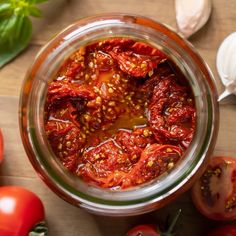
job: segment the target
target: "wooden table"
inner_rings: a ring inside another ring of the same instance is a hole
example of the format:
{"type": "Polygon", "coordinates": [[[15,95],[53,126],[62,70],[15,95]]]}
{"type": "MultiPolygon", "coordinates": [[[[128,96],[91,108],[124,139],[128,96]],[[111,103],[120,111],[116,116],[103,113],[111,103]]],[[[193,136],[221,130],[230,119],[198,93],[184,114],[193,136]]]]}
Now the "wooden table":
{"type": "MultiPolygon", "coordinates": [[[[5,159],[0,168],[0,181],[1,185],[17,185],[24,186],[33,191],[40,196],[44,203],[51,236],[106,236],[111,235],[116,236],[123,235],[126,230],[137,223],[155,223],[159,221],[163,222],[169,212],[173,216],[179,207],[183,209],[183,213],[178,225],[178,229],[179,235],[189,236],[200,235],[206,235],[207,230],[216,223],[208,220],[199,214],[192,205],[188,192],[174,202],[162,209],[142,216],[117,218],[104,217],[92,215],[63,201],[47,188],[37,175],[31,166],[24,151],[21,141],[18,128],[18,100],[23,79],[28,68],[40,47],[66,26],[79,18],[104,12],[123,12],[140,14],[170,25],[176,29],[174,5],[174,0],[160,0],[156,1],[150,0],[143,1],[139,0],[121,0],[117,1],[99,0],[52,0],[48,3],[41,5],[44,12],[44,19],[33,19],[34,27],[34,33],[30,46],[23,53],[10,63],[0,70],[0,127],[2,128],[5,140],[5,159]]],[[[206,26],[190,39],[201,55],[209,65],[213,72],[219,93],[223,92],[223,87],[218,76],[215,65],[215,61],[217,49],[224,38],[236,29],[236,2],[233,0],[224,1],[220,0],[213,0],[213,11],[210,19],[206,26]]],[[[236,113],[236,96],[231,96],[225,100],[220,105],[220,109],[221,115],[219,135],[214,155],[223,155],[236,156],[236,127],[235,123],[236,113]]]]}

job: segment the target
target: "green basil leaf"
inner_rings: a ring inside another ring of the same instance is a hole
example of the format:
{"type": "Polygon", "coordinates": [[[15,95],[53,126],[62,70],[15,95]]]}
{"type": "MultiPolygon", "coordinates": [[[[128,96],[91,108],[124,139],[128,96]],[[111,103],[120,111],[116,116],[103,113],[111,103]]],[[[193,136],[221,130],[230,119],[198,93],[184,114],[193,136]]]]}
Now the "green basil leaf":
{"type": "Polygon", "coordinates": [[[14,32],[17,24],[18,17],[16,15],[12,15],[12,16],[7,18],[3,18],[0,22],[0,44],[3,44],[9,42],[10,44],[14,36],[14,32]]]}
{"type": "Polygon", "coordinates": [[[0,68],[12,59],[27,47],[31,38],[32,32],[32,24],[28,16],[29,15],[36,17],[40,17],[42,15],[41,10],[36,7],[35,4],[46,2],[49,0],[0,0],[0,68]]]}
{"type": "MultiPolygon", "coordinates": [[[[11,60],[26,48],[31,38],[32,32],[32,24],[28,17],[17,15],[16,18],[17,24],[14,24],[10,27],[5,25],[6,28],[3,35],[5,35],[5,39],[8,38],[8,40],[3,42],[1,36],[0,37],[0,68],[4,65],[11,60]],[[11,35],[7,37],[7,33],[6,32],[10,33],[11,35]]],[[[0,31],[1,33],[1,28],[2,26],[0,21],[0,23],[0,31]]]]}
{"type": "Polygon", "coordinates": [[[28,15],[28,13],[24,7],[17,7],[15,8],[14,9],[14,14],[17,15],[28,15]]]}
{"type": "Polygon", "coordinates": [[[15,37],[18,38],[20,37],[22,26],[23,28],[24,20],[25,16],[23,15],[19,15],[18,17],[17,24],[15,32],[15,37]]]}
{"type": "Polygon", "coordinates": [[[41,10],[34,6],[30,6],[28,9],[29,14],[32,16],[37,17],[41,17],[42,15],[42,14],[41,10]]]}
{"type": "Polygon", "coordinates": [[[8,15],[12,14],[12,10],[11,5],[10,3],[1,3],[0,6],[0,17],[8,16],[8,15]]]}

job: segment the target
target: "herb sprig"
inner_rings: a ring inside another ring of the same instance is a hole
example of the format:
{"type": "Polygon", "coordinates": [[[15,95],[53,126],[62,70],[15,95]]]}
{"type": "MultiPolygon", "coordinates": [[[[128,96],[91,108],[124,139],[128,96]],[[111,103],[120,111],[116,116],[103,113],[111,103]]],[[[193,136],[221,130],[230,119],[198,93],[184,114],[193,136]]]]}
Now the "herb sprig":
{"type": "Polygon", "coordinates": [[[15,57],[28,46],[32,35],[32,23],[29,16],[37,17],[41,17],[42,13],[40,9],[35,5],[45,2],[49,0],[0,0],[0,68],[2,67],[11,60],[15,57]]]}

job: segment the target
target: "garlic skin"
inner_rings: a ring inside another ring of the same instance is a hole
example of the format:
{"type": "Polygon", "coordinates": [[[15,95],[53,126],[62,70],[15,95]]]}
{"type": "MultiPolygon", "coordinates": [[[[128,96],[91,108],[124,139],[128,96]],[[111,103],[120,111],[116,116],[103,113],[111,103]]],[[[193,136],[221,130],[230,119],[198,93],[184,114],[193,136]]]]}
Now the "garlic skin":
{"type": "Polygon", "coordinates": [[[187,38],[189,37],[199,30],[207,21],[208,20],[211,13],[212,5],[211,0],[175,0],[176,16],[177,24],[180,32],[187,38]]]}
{"type": "Polygon", "coordinates": [[[235,94],[236,96],[236,32],[234,32],[224,39],[219,48],[217,53],[216,62],[217,69],[222,82],[225,86],[225,91],[219,96],[218,101],[220,101],[230,94],[235,94]]]}

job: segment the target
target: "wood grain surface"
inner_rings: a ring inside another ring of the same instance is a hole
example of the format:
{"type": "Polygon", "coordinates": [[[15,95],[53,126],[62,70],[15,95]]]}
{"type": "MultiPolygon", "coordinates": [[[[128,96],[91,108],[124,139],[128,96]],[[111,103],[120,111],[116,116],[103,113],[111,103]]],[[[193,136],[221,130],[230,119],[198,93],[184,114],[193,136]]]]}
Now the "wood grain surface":
{"type": "MultiPolygon", "coordinates": [[[[18,57],[0,70],[0,127],[2,128],[5,140],[5,158],[0,168],[0,184],[3,185],[11,184],[24,186],[38,194],[43,201],[46,208],[47,220],[50,228],[49,236],[122,236],[127,229],[138,223],[150,223],[163,222],[169,213],[172,217],[180,207],[184,210],[178,225],[178,229],[179,235],[188,236],[200,235],[205,236],[207,231],[214,225],[219,224],[205,218],[198,213],[193,206],[188,192],[175,201],[163,209],[147,214],[141,216],[116,218],[96,216],[90,214],[63,201],[53,193],[46,186],[39,178],[31,166],[26,155],[20,138],[18,126],[18,103],[21,86],[26,72],[35,56],[42,45],[52,38],[56,33],[75,21],[83,17],[105,12],[118,12],[133,13],[146,16],[169,25],[176,29],[174,4],[174,0],[121,0],[117,1],[101,0],[52,0],[41,6],[44,13],[44,18],[33,20],[34,26],[34,33],[30,46],[18,57]]],[[[215,65],[215,61],[217,50],[221,42],[227,35],[236,30],[236,0],[230,0],[226,1],[218,0],[213,0],[213,9],[211,17],[208,23],[197,33],[189,39],[210,67],[215,77],[219,94],[224,90],[218,76],[215,65]]],[[[221,155],[236,156],[236,96],[231,96],[220,103],[220,127],[219,134],[214,154],[221,155]]]]}

